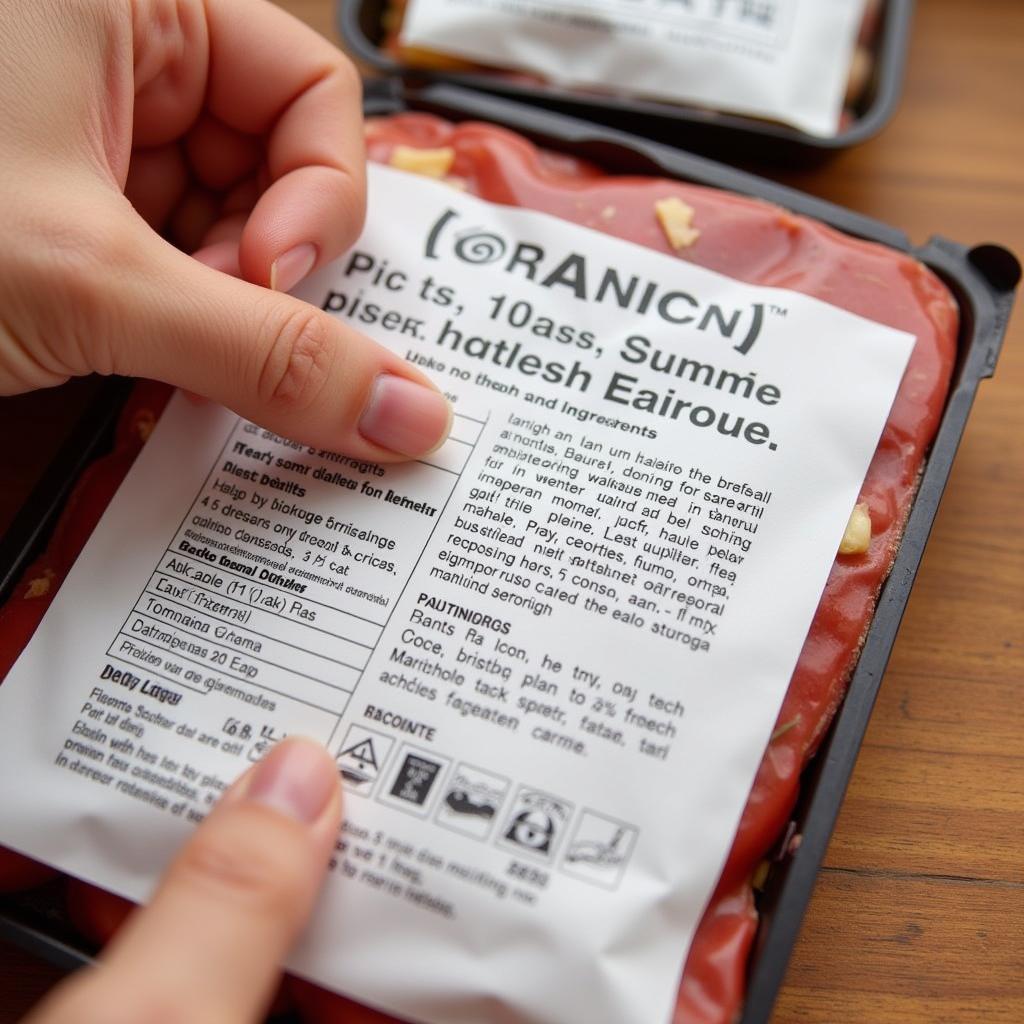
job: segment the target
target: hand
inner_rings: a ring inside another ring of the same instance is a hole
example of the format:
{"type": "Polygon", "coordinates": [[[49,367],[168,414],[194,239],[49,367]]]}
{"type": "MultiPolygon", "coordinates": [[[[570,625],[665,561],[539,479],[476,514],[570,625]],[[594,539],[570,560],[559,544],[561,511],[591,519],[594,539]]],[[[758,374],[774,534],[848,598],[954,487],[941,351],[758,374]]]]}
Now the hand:
{"type": "Polygon", "coordinates": [[[155,377],[210,397],[292,439],[379,462],[420,455],[439,445],[448,432],[450,410],[446,400],[418,371],[348,327],[308,305],[280,293],[351,245],[361,231],[366,187],[358,77],[349,62],[328,42],[264,0],[0,0],[0,137],[4,142],[0,174],[0,394],[13,394],[93,371],[155,377]],[[166,239],[199,253],[192,259],[166,239]]]}
{"type": "Polygon", "coordinates": [[[231,787],[175,859],[148,906],[133,913],[103,954],[97,966],[81,972],[53,992],[22,1024],[250,1024],[263,1018],[279,977],[279,966],[311,910],[340,826],[340,787],[336,767],[322,747],[305,740],[285,740],[231,787]]]}

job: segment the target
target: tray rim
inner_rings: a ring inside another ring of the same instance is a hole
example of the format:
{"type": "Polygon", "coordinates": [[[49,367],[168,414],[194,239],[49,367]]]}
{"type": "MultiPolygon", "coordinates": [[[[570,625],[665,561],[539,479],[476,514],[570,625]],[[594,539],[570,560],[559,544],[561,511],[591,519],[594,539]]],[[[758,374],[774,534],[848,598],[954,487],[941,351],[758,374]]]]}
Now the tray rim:
{"type": "Polygon", "coordinates": [[[364,31],[363,13],[368,4],[381,4],[383,0],[335,0],[335,26],[344,44],[360,61],[386,77],[403,79],[411,83],[448,84],[577,116],[591,117],[600,122],[601,115],[647,119],[643,127],[661,136],[681,129],[703,133],[709,150],[721,151],[759,142],[773,147],[772,160],[791,154],[808,159],[819,159],[864,142],[878,134],[894,116],[902,95],[915,0],[884,0],[873,82],[874,93],[866,110],[853,124],[830,137],[815,136],[791,126],[747,116],[646,99],[584,94],[572,90],[495,81],[494,77],[473,72],[409,68],[383,52],[364,31]]]}

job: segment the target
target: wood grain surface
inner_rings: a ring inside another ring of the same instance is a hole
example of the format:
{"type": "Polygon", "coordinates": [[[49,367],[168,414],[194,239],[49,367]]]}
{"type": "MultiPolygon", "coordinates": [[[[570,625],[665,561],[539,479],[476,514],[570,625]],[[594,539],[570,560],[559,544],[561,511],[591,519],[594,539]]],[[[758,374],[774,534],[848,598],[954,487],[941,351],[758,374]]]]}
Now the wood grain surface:
{"type": "MultiPolygon", "coordinates": [[[[994,380],[983,383],[968,425],[825,864],[775,1012],[776,1023],[1024,1022],[1024,461],[1024,317],[1017,311],[994,380]]],[[[917,242],[937,233],[968,243],[998,241],[1021,255],[1024,243],[1024,5],[1013,0],[925,0],[918,4],[904,98],[897,116],[881,136],[815,172],[786,175],[786,181],[902,227],[917,242]]]]}
{"type": "MultiPolygon", "coordinates": [[[[776,1024],[919,1024],[1024,1021],[1024,327],[1024,314],[1017,311],[994,380],[983,384],[960,450],[829,853],[775,1012],[776,1024]]],[[[899,112],[881,136],[817,169],[769,172],[789,183],[901,227],[918,243],[937,233],[967,243],[996,241],[1024,254],[1024,3],[1017,0],[919,0],[903,99],[899,112]]],[[[54,978],[52,970],[0,945],[0,1024],[13,1020],[54,978]]],[[[0,472],[0,528],[46,460],[46,446],[41,443],[35,460],[15,460],[6,451],[0,472]]],[[[39,398],[0,402],[0,421],[6,429],[42,418],[56,431],[53,399],[39,398]]],[[[333,35],[330,0],[290,0],[283,5],[325,34],[333,35]]]]}

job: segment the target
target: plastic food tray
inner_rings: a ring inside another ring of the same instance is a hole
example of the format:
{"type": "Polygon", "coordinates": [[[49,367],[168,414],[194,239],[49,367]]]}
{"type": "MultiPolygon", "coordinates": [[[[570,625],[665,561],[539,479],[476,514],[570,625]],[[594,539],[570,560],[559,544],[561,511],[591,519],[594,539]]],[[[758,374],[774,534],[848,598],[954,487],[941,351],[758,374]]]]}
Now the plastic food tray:
{"type": "Polygon", "coordinates": [[[636,132],[655,140],[742,161],[809,163],[862,142],[877,134],[895,113],[902,89],[913,11],[913,0],[886,0],[879,30],[872,73],[864,101],[854,122],[831,137],[818,137],[789,126],[760,119],[665,102],[502,80],[498,75],[469,71],[441,71],[405,66],[380,48],[383,38],[382,18],[388,0],[337,0],[336,19],[339,33],[350,53],[383,76],[403,78],[408,84],[447,83],[469,90],[501,96],[592,120],[609,127],[636,132]]]}
{"type": "MultiPolygon", "coordinates": [[[[996,245],[965,246],[937,236],[915,248],[902,232],[873,219],[741,171],[635,136],[572,118],[439,83],[410,91],[398,80],[368,82],[364,106],[367,115],[383,115],[412,109],[432,112],[453,120],[486,120],[509,127],[545,147],[585,157],[612,171],[666,176],[760,198],[827,223],[844,232],[912,255],[932,269],[951,288],[962,313],[957,357],[946,405],[890,576],[884,586],[844,702],[803,781],[801,796],[758,900],[761,921],[750,964],[746,1004],[739,1024],[767,1024],[826,850],[951,466],[979,383],[994,372],[1021,269],[1014,255],[996,245]],[[788,839],[798,833],[803,838],[794,850],[788,839]]],[[[106,389],[36,489],[0,545],[0,600],[5,598],[24,567],[42,546],[76,475],[102,448],[128,386],[115,380],[106,389]]],[[[68,970],[89,961],[93,950],[74,934],[60,907],[59,891],[52,886],[0,899],[0,935],[68,970]]]]}

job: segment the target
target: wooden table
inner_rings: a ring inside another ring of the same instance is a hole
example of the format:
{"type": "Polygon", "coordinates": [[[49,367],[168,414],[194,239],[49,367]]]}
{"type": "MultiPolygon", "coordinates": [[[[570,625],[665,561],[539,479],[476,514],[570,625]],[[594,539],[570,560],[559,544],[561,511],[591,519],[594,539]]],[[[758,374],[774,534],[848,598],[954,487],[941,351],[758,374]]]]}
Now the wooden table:
{"type": "MultiPolygon", "coordinates": [[[[1024,315],[1017,312],[994,380],[983,385],[952,476],[840,820],[776,1011],[777,1023],[1024,1022],[1024,437],[1024,315]]],[[[1017,0],[920,0],[903,104],[882,136],[816,170],[775,174],[790,183],[897,225],[919,242],[936,232],[969,243],[994,240],[1024,254],[1024,4],[1017,0]]],[[[53,975],[17,952],[1,950],[0,1023],[11,1020],[53,975]]],[[[0,525],[46,453],[41,440],[38,461],[13,464],[4,456],[0,525]]],[[[328,35],[333,31],[329,0],[291,0],[283,4],[328,35]]],[[[39,396],[11,407],[0,401],[0,427],[52,415],[39,396]]]]}

